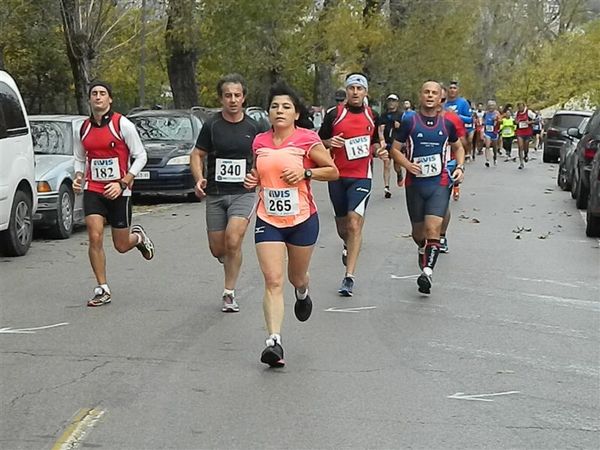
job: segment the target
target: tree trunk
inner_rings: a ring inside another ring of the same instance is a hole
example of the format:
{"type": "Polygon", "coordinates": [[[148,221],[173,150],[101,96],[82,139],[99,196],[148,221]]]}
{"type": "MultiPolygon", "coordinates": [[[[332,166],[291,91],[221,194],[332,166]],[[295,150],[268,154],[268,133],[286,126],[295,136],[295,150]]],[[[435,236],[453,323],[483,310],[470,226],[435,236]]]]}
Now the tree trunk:
{"type": "Polygon", "coordinates": [[[4,49],[1,45],[0,47],[0,70],[5,70],[4,55],[4,49]]]}
{"type": "MultiPolygon", "coordinates": [[[[324,62],[320,61],[315,63],[315,75],[313,89],[313,105],[317,105],[328,106],[334,104],[334,93],[335,87],[333,84],[333,74],[332,74],[334,63],[333,58],[329,58],[324,62]]],[[[320,18],[324,16],[335,4],[335,0],[324,0],[323,7],[320,13],[320,18]]],[[[320,56],[323,52],[323,44],[319,43],[315,53],[320,56]]]]}
{"type": "Polygon", "coordinates": [[[194,31],[192,25],[193,13],[193,1],[187,0],[170,0],[168,10],[168,18],[166,28],[166,45],[168,54],[167,67],[175,108],[188,108],[199,104],[198,91],[196,80],[196,71],[197,53],[191,41],[194,31]]]}

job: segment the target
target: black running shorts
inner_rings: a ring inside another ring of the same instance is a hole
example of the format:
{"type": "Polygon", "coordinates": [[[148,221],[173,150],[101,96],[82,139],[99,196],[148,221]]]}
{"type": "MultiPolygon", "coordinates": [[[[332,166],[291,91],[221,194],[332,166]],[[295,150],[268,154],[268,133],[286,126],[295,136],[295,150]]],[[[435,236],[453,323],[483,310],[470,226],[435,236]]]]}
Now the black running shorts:
{"type": "Polygon", "coordinates": [[[110,200],[98,193],[85,190],[83,202],[85,216],[92,215],[100,215],[106,218],[111,227],[119,229],[130,227],[132,214],[131,196],[120,196],[114,200],[110,200]]]}

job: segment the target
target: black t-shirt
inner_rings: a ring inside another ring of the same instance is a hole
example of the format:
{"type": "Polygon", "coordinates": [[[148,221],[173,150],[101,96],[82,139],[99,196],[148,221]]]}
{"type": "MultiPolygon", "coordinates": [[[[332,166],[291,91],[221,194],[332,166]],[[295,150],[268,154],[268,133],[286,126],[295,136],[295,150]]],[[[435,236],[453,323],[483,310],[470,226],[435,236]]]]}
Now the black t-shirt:
{"type": "Polygon", "coordinates": [[[243,186],[243,178],[252,168],[253,160],[252,143],[256,135],[260,132],[258,123],[249,117],[245,115],[242,121],[235,123],[230,122],[224,119],[221,113],[211,116],[204,124],[197,139],[196,147],[207,153],[207,184],[206,193],[211,195],[230,194],[239,194],[248,192],[243,186]]]}
{"type": "Polygon", "coordinates": [[[381,115],[379,121],[378,126],[385,125],[383,133],[384,138],[386,143],[389,144],[393,143],[395,131],[394,124],[395,120],[396,121],[401,124],[402,120],[403,113],[399,111],[393,112],[386,112],[381,115]]]}

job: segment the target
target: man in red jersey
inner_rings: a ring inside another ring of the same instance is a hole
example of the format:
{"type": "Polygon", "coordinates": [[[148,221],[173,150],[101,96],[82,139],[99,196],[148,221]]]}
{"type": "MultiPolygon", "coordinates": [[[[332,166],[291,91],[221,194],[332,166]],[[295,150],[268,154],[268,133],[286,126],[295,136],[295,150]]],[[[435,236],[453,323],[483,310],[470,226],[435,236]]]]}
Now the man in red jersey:
{"type": "Polygon", "coordinates": [[[366,76],[360,73],[351,73],[345,80],[347,99],[346,103],[338,106],[326,114],[319,134],[325,146],[329,148],[340,176],[338,180],[328,182],[329,194],[335,213],[337,232],[343,243],[342,262],[347,267],[341,286],[338,290],[339,295],[348,297],[353,295],[354,275],[361,244],[365,213],[372,187],[372,172],[373,148],[378,157],[384,160],[388,159],[387,149],[379,147],[377,120],[370,107],[364,105],[368,92],[368,84],[366,76]]]}
{"type": "Polygon", "coordinates": [[[125,253],[137,247],[145,259],[150,260],[154,255],[154,245],[140,225],[130,225],[131,217],[131,188],[134,178],[145,165],[147,160],[147,155],[134,125],[122,115],[111,110],[112,94],[110,86],[102,81],[94,81],[90,86],[88,93],[92,113],[89,119],[84,121],[78,135],[74,137],[74,164],[76,176],[73,184],[74,192],[84,194],[83,200],[86,224],[89,237],[89,259],[98,284],[91,299],[86,304],[91,307],[101,306],[111,302],[111,294],[106,277],[106,260],[103,245],[104,224],[105,220],[111,225],[113,245],[119,253],[125,253]]]}

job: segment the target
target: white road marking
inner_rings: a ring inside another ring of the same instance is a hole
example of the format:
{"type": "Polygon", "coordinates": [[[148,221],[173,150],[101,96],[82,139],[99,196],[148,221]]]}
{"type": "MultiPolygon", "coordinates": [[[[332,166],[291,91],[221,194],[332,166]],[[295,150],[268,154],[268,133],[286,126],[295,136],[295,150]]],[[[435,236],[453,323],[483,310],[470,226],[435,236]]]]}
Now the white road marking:
{"type": "Polygon", "coordinates": [[[391,275],[391,279],[414,279],[419,277],[419,275],[411,275],[401,276],[391,275]]]}
{"type": "Polygon", "coordinates": [[[483,397],[491,397],[508,395],[520,393],[520,391],[508,391],[504,392],[484,394],[465,394],[461,392],[458,392],[453,395],[446,397],[450,399],[469,400],[478,401],[493,402],[493,399],[485,398],[483,397]]]}
{"type": "Polygon", "coordinates": [[[526,293],[522,293],[522,295],[530,297],[538,298],[543,300],[547,300],[559,303],[563,303],[581,307],[588,310],[600,312],[600,302],[590,301],[577,299],[546,295],[538,294],[526,293]]]}
{"type": "Polygon", "coordinates": [[[95,409],[83,409],[78,412],[63,434],[51,449],[54,450],[69,450],[77,448],[81,446],[83,440],[88,432],[104,414],[106,411],[95,409]]]}
{"type": "Polygon", "coordinates": [[[547,284],[554,284],[562,286],[577,288],[581,286],[576,284],[557,281],[553,280],[541,279],[534,279],[530,278],[518,277],[509,276],[508,278],[516,280],[527,281],[537,282],[547,284]]]}
{"type": "Polygon", "coordinates": [[[29,328],[25,328],[15,329],[8,327],[0,328],[0,333],[9,334],[34,334],[38,330],[53,328],[57,327],[62,326],[68,325],[70,323],[59,323],[57,324],[49,325],[45,326],[29,328]]]}
{"type": "Polygon", "coordinates": [[[357,313],[364,310],[369,310],[376,309],[376,306],[365,306],[367,307],[362,307],[342,308],[336,308],[334,307],[326,309],[325,312],[340,312],[357,313]]]}

